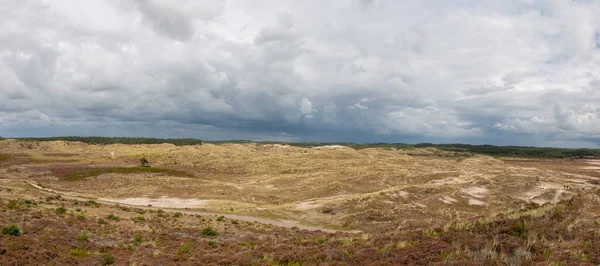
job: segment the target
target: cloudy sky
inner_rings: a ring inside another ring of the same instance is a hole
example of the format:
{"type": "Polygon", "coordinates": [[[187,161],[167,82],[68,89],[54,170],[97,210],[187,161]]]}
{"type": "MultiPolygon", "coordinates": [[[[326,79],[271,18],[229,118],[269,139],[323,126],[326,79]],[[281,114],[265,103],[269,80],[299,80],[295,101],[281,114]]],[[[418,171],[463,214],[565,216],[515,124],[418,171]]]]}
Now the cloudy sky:
{"type": "Polygon", "coordinates": [[[597,147],[600,142],[600,15],[600,2],[589,0],[542,1],[528,0],[500,1],[458,0],[454,1],[348,0],[325,1],[247,0],[0,0],[0,137],[80,135],[173,137],[301,141],[404,142],[451,142],[573,147],[597,147]]]}

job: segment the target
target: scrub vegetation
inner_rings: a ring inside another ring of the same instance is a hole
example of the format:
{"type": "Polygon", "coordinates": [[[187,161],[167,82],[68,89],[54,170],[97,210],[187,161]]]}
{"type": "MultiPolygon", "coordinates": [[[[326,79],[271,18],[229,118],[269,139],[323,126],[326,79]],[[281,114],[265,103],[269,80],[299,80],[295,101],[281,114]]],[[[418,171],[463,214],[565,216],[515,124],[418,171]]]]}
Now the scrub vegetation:
{"type": "Polygon", "coordinates": [[[307,147],[278,144],[236,143],[175,146],[171,144],[150,145],[86,144],[81,142],[2,140],[0,149],[7,158],[0,167],[0,265],[112,265],[501,265],[599,265],[600,259],[600,160],[487,156],[463,150],[448,150],[432,147],[399,148],[392,146],[353,148],[335,144],[307,147]],[[149,167],[142,167],[140,158],[145,158],[149,167]]]}

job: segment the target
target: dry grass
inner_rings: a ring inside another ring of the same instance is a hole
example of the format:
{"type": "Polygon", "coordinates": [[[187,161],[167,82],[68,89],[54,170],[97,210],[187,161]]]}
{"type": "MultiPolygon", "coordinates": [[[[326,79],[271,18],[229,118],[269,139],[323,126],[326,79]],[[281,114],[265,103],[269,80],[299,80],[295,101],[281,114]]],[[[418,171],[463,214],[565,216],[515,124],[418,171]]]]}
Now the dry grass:
{"type": "Polygon", "coordinates": [[[63,141],[34,143],[6,140],[0,144],[7,154],[24,154],[44,163],[31,164],[11,174],[14,178],[30,179],[46,187],[62,191],[74,192],[93,197],[121,199],[144,198],[158,199],[162,197],[201,200],[208,210],[297,220],[310,224],[317,224],[340,228],[355,228],[363,230],[381,230],[387,228],[420,227],[424,218],[438,226],[446,226],[448,218],[455,221],[492,217],[497,214],[509,212],[529,202],[555,202],[577,195],[575,190],[562,190],[563,185],[569,184],[578,189],[592,186],[593,180],[578,177],[582,184],[571,184],[573,179],[570,171],[583,165],[573,166],[574,161],[557,161],[566,171],[550,163],[541,165],[536,161],[504,161],[484,156],[458,158],[446,157],[443,152],[432,149],[401,150],[372,148],[357,150],[345,147],[304,148],[279,145],[238,144],[190,146],[158,145],[91,145],[63,141]],[[153,168],[134,167],[142,157],[147,158],[153,168]],[[67,163],[57,163],[62,160],[79,161],[67,163]]]}
{"type": "MultiPolygon", "coordinates": [[[[220,248],[228,245],[227,241],[238,238],[237,234],[254,236],[250,241],[257,243],[273,243],[275,235],[290,248],[336,244],[324,250],[316,249],[315,254],[323,254],[323,260],[310,260],[306,255],[294,256],[283,249],[263,251],[261,259],[249,254],[250,262],[266,264],[305,262],[341,261],[358,263],[373,260],[398,264],[478,262],[484,264],[491,261],[509,264],[540,262],[550,263],[596,261],[599,256],[587,247],[598,244],[592,239],[600,233],[598,205],[597,172],[589,162],[574,160],[504,160],[483,156],[453,158],[431,149],[405,151],[392,149],[366,149],[356,150],[344,147],[304,148],[275,145],[240,144],[191,146],[157,145],[90,145],[62,141],[37,143],[6,140],[0,142],[2,152],[15,158],[29,158],[30,161],[11,159],[0,167],[0,184],[19,186],[25,180],[53,189],[93,197],[121,199],[140,198],[194,200],[204,202],[203,208],[212,211],[243,214],[299,221],[306,224],[348,229],[359,229],[369,234],[366,238],[341,236],[334,239],[317,235],[293,237],[298,233],[256,224],[247,228],[245,222],[216,221],[217,217],[205,222],[164,214],[141,213],[112,208],[81,206],[82,214],[68,206],[63,218],[65,226],[82,223],[88,226],[97,225],[100,218],[114,231],[104,233],[111,240],[102,239],[114,247],[122,240],[127,255],[112,254],[117,259],[132,256],[142,263],[143,254],[165,254],[194,258],[199,250],[220,248]],[[179,249],[191,241],[182,237],[179,242],[167,244],[154,243],[151,251],[144,247],[146,240],[158,236],[144,233],[155,216],[161,218],[172,217],[160,226],[162,232],[175,231],[184,234],[201,234],[200,229],[212,226],[219,235],[219,240],[199,242],[193,240],[188,252],[177,255],[179,249]],[[143,242],[128,249],[134,232],[141,232],[143,242]],[[147,158],[154,168],[135,168],[141,157],[147,158]],[[221,232],[239,224],[242,228],[225,234],[221,232]],[[255,234],[252,228],[261,228],[263,236],[255,234]],[[78,215],[85,215],[85,220],[79,220],[78,215]],[[354,252],[352,256],[339,253],[354,252]]],[[[79,246],[76,252],[93,258],[103,256],[102,250],[79,246]]],[[[25,208],[23,204],[10,203],[8,193],[2,205],[25,208]]],[[[53,215],[61,200],[50,200],[53,215]]],[[[21,196],[39,202],[47,202],[25,193],[21,196]]],[[[16,212],[10,211],[11,222],[21,219],[16,212]]],[[[89,243],[95,245],[97,234],[90,232],[89,243]]],[[[235,244],[249,252],[253,249],[235,244]]]]}
{"type": "Polygon", "coordinates": [[[96,177],[105,174],[120,174],[124,175],[138,173],[160,174],[179,177],[192,177],[192,175],[183,171],[162,168],[140,167],[117,167],[95,168],[71,167],[66,168],[51,168],[50,171],[62,181],[79,181],[87,178],[96,177]]]}

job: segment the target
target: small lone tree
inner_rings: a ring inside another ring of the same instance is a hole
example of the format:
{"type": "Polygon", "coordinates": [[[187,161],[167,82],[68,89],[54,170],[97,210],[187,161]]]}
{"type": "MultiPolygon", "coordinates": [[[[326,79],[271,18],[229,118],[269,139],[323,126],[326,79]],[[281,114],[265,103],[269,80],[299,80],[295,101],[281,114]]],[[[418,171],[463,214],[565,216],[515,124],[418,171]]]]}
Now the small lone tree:
{"type": "Polygon", "coordinates": [[[141,167],[150,167],[149,161],[145,158],[143,157],[141,158],[140,159],[140,163],[141,167]]]}

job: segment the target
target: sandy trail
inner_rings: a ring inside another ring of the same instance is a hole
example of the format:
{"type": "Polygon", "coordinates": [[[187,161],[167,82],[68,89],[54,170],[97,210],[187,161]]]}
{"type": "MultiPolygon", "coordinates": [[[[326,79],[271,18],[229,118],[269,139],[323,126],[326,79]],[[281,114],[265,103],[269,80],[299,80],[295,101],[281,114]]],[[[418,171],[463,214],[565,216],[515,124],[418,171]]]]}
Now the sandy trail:
{"type": "Polygon", "coordinates": [[[600,160],[586,160],[585,162],[589,164],[596,165],[600,165],[600,160]]]}
{"type": "Polygon", "coordinates": [[[594,166],[592,167],[581,167],[581,169],[590,170],[600,170],[600,167],[594,166]]]}
{"type": "Polygon", "coordinates": [[[97,198],[100,200],[119,203],[119,204],[123,204],[139,206],[147,206],[163,208],[203,208],[207,207],[208,200],[186,199],[179,198],[169,197],[164,196],[159,198],[149,198],[145,197],[133,198],[118,199],[108,198],[97,198]]]}
{"type": "MultiPolygon", "coordinates": [[[[250,216],[231,214],[226,214],[201,211],[184,209],[170,208],[161,208],[153,206],[131,204],[134,203],[140,203],[135,201],[126,202],[128,201],[109,199],[84,197],[71,193],[63,192],[41,187],[30,181],[24,181],[36,189],[52,193],[57,194],[66,199],[82,201],[94,200],[100,203],[113,206],[115,205],[128,206],[146,210],[159,210],[172,213],[179,212],[184,214],[195,215],[210,216],[219,215],[229,219],[251,222],[255,222],[289,228],[297,228],[302,230],[315,231],[320,231],[330,233],[344,232],[353,233],[360,233],[361,231],[356,230],[352,231],[329,229],[314,226],[302,225],[295,221],[283,220],[273,220],[250,216]]],[[[144,201],[143,203],[148,203],[144,201]]]]}

